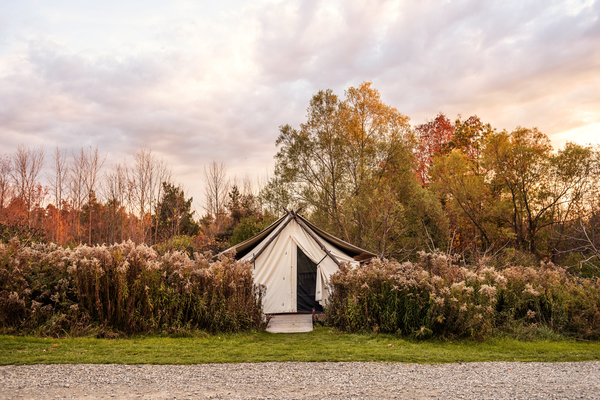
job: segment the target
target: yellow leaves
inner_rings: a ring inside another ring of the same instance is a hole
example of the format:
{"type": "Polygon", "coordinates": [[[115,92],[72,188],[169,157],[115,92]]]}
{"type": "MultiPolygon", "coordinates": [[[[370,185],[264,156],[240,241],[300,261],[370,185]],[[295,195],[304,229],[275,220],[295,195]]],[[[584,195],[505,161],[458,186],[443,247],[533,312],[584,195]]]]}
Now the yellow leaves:
{"type": "Polygon", "coordinates": [[[344,124],[344,135],[349,144],[357,150],[373,150],[373,146],[382,141],[397,141],[411,137],[408,117],[400,113],[397,109],[382,102],[380,92],[371,86],[371,82],[363,82],[358,88],[350,87],[346,92],[346,98],[342,104],[342,120],[344,124]]]}

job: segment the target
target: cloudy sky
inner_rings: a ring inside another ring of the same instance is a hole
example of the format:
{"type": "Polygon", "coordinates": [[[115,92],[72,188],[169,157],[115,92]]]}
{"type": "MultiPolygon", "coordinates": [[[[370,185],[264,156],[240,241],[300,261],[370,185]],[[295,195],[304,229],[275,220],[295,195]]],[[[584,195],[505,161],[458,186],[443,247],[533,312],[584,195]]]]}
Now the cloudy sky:
{"type": "Polygon", "coordinates": [[[341,96],[346,88],[369,80],[381,92],[383,100],[410,117],[414,126],[444,111],[449,117],[477,115],[497,128],[511,130],[517,126],[538,127],[559,148],[568,140],[580,143],[600,143],[600,0],[480,1],[314,1],[255,1],[54,0],[0,0],[0,153],[12,153],[19,144],[46,146],[48,155],[55,146],[69,150],[91,145],[107,155],[107,166],[131,156],[144,146],[168,161],[201,212],[203,166],[214,160],[225,163],[230,175],[256,177],[272,169],[278,126],[288,123],[297,125],[304,120],[310,98],[319,90],[329,88],[341,96]]]}

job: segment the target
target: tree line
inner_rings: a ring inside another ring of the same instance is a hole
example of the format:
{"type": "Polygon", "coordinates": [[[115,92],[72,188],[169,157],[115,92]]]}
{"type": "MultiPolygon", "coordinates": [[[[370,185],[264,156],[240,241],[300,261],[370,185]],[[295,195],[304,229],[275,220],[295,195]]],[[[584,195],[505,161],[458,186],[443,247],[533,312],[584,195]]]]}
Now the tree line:
{"type": "Polygon", "coordinates": [[[259,189],[250,179],[230,180],[224,163],[212,162],[204,166],[204,213],[196,215],[182,187],[176,184],[169,165],[146,148],[135,153],[132,161],[105,167],[105,158],[96,147],[70,152],[56,148],[48,158],[44,149],[19,146],[14,153],[0,157],[0,223],[4,242],[17,235],[21,240],[54,242],[62,245],[118,243],[126,240],[160,246],[173,246],[193,251],[220,250],[251,237],[276,219],[285,207],[302,207],[305,215],[318,226],[347,241],[388,258],[414,259],[418,251],[439,249],[475,261],[487,258],[520,257],[536,262],[539,258],[577,267],[586,274],[598,271],[600,251],[600,196],[598,189],[600,170],[600,149],[570,142],[556,151],[547,136],[535,128],[516,127],[513,131],[499,130],[475,116],[451,120],[441,112],[428,122],[411,127],[410,118],[382,101],[379,91],[367,82],[347,89],[341,98],[330,90],[321,90],[310,99],[306,121],[298,126],[280,125],[274,173],[259,189]]]}
{"type": "Polygon", "coordinates": [[[213,162],[204,167],[205,194],[203,215],[197,215],[193,207],[193,198],[187,197],[183,187],[177,183],[168,163],[146,148],[137,151],[130,162],[125,161],[105,167],[106,156],[100,153],[99,149],[90,147],[72,151],[55,148],[49,156],[43,148],[20,145],[14,153],[0,156],[0,238],[4,243],[16,236],[24,243],[37,242],[50,242],[65,246],[112,244],[130,240],[139,244],[158,245],[162,250],[218,251],[252,236],[275,219],[275,215],[263,210],[262,204],[253,192],[255,184],[247,177],[239,182],[228,178],[225,164],[213,162]]]}
{"type": "Polygon", "coordinates": [[[274,204],[303,206],[315,223],[341,238],[385,257],[401,259],[414,257],[417,251],[440,249],[449,253],[457,253],[474,262],[483,258],[522,257],[532,262],[541,259],[574,266],[587,273],[598,272],[600,250],[600,198],[598,187],[600,172],[600,148],[568,142],[562,149],[554,150],[547,136],[535,128],[518,127],[512,131],[499,130],[475,116],[464,119],[460,116],[453,122],[442,112],[426,123],[411,127],[409,118],[381,100],[380,93],[368,82],[346,90],[342,99],[330,90],[319,91],[310,101],[306,121],[298,127],[281,125],[277,145],[275,175],[263,190],[263,197],[274,204]]]}
{"type": "Polygon", "coordinates": [[[171,170],[165,161],[158,158],[148,149],[142,149],[135,153],[132,163],[122,162],[104,170],[105,158],[96,147],[70,152],[56,148],[48,158],[43,148],[29,148],[21,144],[13,154],[4,155],[0,160],[0,219],[2,239],[6,241],[15,236],[26,241],[41,241],[52,242],[62,245],[117,243],[129,240],[139,243],[156,243],[178,234],[197,235],[201,230],[191,210],[192,199],[186,199],[182,187],[175,184],[171,170]],[[46,177],[46,185],[41,183],[46,177]]]}

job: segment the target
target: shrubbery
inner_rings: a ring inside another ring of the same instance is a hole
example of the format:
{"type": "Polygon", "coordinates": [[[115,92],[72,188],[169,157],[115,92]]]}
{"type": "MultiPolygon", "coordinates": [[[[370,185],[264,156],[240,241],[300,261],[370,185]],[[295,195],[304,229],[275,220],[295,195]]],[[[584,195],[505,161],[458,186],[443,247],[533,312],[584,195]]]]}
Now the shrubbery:
{"type": "MultiPolygon", "coordinates": [[[[32,244],[24,247],[16,238],[9,243],[0,245],[0,327],[4,333],[27,333],[54,335],[157,333],[188,334],[196,330],[215,332],[234,332],[264,328],[261,304],[264,288],[254,286],[250,265],[224,256],[216,260],[196,253],[191,258],[184,251],[166,251],[162,255],[150,247],[127,242],[110,246],[79,246],[73,249],[65,249],[52,244],[32,244]]],[[[327,323],[343,331],[352,332],[364,331],[394,333],[422,338],[433,337],[467,337],[482,339],[504,332],[517,336],[538,331],[589,339],[600,339],[600,280],[576,278],[551,263],[543,263],[538,267],[510,266],[496,270],[485,263],[468,267],[458,265],[456,258],[440,253],[420,253],[419,262],[400,262],[377,259],[357,269],[343,268],[331,278],[332,297],[325,309],[327,323]]]]}
{"type": "Polygon", "coordinates": [[[140,332],[187,332],[197,329],[215,332],[233,332],[263,328],[263,318],[261,309],[262,289],[254,286],[249,264],[223,257],[211,262],[208,257],[196,254],[191,259],[185,252],[173,251],[160,255],[150,247],[127,242],[110,246],[79,246],[73,249],[65,249],[52,244],[34,244],[24,248],[16,239],[7,244],[0,244],[0,326],[6,332],[35,332],[48,335],[85,334],[95,330],[110,334],[117,332],[133,333],[140,332]]]}
{"type": "Polygon", "coordinates": [[[420,253],[420,259],[417,263],[376,260],[360,268],[354,269],[343,268],[331,278],[333,294],[325,311],[328,323],[344,331],[354,332],[367,330],[377,332],[397,333],[424,338],[431,336],[444,337],[468,337],[483,339],[500,332],[514,333],[526,329],[545,328],[555,333],[575,336],[581,338],[600,338],[600,282],[596,279],[575,278],[551,263],[542,263],[539,268],[512,266],[499,270],[483,265],[467,268],[457,265],[456,259],[441,253],[420,253]]]}

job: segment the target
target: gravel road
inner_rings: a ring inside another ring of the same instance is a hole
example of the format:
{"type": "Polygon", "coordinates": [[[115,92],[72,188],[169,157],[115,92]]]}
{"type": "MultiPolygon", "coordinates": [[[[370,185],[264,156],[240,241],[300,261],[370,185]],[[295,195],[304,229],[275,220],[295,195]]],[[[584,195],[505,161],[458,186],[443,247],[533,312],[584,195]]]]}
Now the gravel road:
{"type": "Polygon", "coordinates": [[[122,399],[276,399],[280,398],[299,399],[366,399],[387,398],[414,399],[537,399],[600,399],[600,362],[554,363],[489,362],[485,363],[440,364],[432,365],[377,363],[271,363],[249,364],[213,364],[188,366],[158,365],[58,365],[0,366],[0,399],[45,399],[72,398],[95,399],[99,398],[122,399]]]}

